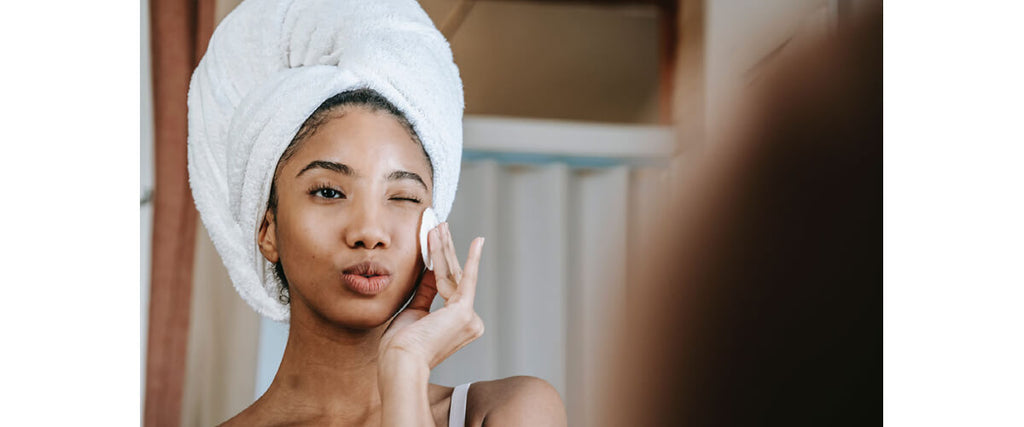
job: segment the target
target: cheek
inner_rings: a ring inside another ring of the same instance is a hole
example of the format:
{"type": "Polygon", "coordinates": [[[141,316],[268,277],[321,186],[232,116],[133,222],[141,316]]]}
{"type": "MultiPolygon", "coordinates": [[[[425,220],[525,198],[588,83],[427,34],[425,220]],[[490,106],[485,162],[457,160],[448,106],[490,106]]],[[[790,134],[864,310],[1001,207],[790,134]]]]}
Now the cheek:
{"type": "Polygon", "coordinates": [[[415,254],[419,248],[418,242],[419,222],[419,216],[414,219],[406,218],[396,222],[395,230],[392,235],[393,236],[393,247],[396,251],[401,253],[403,260],[415,254]]]}
{"type": "Polygon", "coordinates": [[[279,250],[283,257],[287,257],[290,265],[307,267],[317,262],[324,255],[338,250],[337,246],[341,244],[337,231],[341,225],[337,223],[337,218],[333,218],[320,214],[314,210],[308,210],[297,212],[290,212],[279,224],[279,250]]]}
{"type": "Polygon", "coordinates": [[[420,253],[419,237],[420,213],[413,215],[404,215],[401,219],[396,221],[392,234],[392,249],[397,261],[405,268],[418,272],[418,268],[422,268],[422,261],[420,253]]]}

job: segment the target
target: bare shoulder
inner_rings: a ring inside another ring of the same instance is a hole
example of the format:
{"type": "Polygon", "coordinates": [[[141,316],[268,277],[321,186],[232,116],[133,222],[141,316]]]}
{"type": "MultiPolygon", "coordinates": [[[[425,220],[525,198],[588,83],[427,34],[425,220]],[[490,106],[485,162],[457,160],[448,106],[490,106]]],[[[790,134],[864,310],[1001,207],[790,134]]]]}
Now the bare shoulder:
{"type": "Polygon", "coordinates": [[[274,408],[266,403],[263,396],[262,397],[238,414],[217,426],[218,427],[267,426],[283,426],[300,425],[321,424],[328,420],[290,413],[274,408]]]}
{"type": "Polygon", "coordinates": [[[469,388],[467,407],[469,425],[495,424],[505,426],[567,426],[565,409],[561,398],[557,390],[545,380],[529,376],[515,376],[496,380],[476,382],[469,388]]]}
{"type": "Polygon", "coordinates": [[[218,425],[218,427],[232,427],[250,425],[256,425],[256,421],[258,420],[257,409],[252,406],[250,406],[233,417],[218,425]]]}

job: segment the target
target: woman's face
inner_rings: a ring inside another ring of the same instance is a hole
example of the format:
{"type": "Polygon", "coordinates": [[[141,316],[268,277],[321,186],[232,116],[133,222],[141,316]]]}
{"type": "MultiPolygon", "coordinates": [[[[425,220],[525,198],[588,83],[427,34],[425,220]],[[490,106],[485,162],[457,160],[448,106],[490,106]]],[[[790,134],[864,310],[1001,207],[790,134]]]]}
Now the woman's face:
{"type": "Polygon", "coordinates": [[[333,323],[359,329],[373,328],[386,322],[407,299],[423,266],[419,253],[418,232],[421,214],[432,202],[432,181],[428,161],[419,145],[393,116],[385,112],[372,112],[362,107],[343,107],[317,129],[277,171],[276,188],[278,199],[276,225],[270,212],[261,230],[259,240],[261,250],[269,262],[281,262],[289,284],[292,316],[307,311],[333,323]]]}

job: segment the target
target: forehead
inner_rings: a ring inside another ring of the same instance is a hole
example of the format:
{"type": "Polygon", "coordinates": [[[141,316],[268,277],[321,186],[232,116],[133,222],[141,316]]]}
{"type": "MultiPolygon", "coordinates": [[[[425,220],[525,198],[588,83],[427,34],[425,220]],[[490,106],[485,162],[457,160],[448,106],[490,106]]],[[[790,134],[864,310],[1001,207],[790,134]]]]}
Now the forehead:
{"type": "Polygon", "coordinates": [[[384,170],[407,170],[418,173],[426,180],[431,181],[430,164],[420,145],[397,119],[389,113],[382,111],[373,111],[360,107],[348,107],[332,113],[306,140],[302,142],[295,153],[288,161],[285,170],[299,168],[313,160],[324,160],[340,162],[351,167],[361,174],[384,170]]]}

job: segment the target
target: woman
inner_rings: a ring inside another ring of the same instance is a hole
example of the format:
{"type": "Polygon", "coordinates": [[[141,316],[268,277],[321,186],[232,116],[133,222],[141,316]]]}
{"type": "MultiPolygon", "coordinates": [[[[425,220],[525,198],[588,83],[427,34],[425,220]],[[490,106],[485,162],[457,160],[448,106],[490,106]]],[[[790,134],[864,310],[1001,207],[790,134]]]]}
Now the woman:
{"type": "Polygon", "coordinates": [[[288,340],[280,368],[266,394],[224,425],[481,425],[565,425],[565,412],[557,392],[546,381],[529,377],[514,377],[452,388],[428,383],[430,369],[483,333],[483,323],[472,309],[483,238],[474,239],[464,268],[460,266],[446,222],[430,231],[428,249],[432,270],[425,268],[418,235],[424,211],[431,207],[443,220],[454,198],[461,152],[462,87],[447,44],[414,1],[353,2],[248,0],[238,7],[217,29],[190,85],[189,170],[196,205],[240,295],[263,315],[290,322],[288,340]],[[445,299],[445,308],[429,313],[435,294],[445,299]]]}

